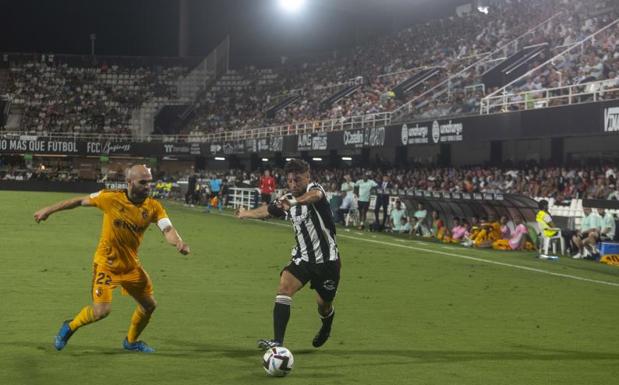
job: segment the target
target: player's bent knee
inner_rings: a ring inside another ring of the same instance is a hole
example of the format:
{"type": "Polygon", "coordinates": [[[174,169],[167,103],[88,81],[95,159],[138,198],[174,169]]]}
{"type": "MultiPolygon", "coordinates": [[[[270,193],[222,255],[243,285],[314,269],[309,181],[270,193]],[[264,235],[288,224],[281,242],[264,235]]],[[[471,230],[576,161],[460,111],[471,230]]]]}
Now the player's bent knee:
{"type": "Polygon", "coordinates": [[[146,313],[151,314],[155,311],[158,305],[156,301],[154,299],[152,302],[147,305],[144,309],[146,313]]]}
{"type": "Polygon", "coordinates": [[[107,305],[98,305],[94,307],[93,312],[94,317],[96,320],[100,320],[106,318],[111,312],[111,306],[107,305]]]}
{"type": "Polygon", "coordinates": [[[328,302],[330,303],[326,303],[318,304],[318,312],[321,316],[325,316],[329,315],[332,309],[332,303],[328,302]]]}
{"type": "Polygon", "coordinates": [[[295,291],[292,287],[288,286],[282,286],[281,284],[277,292],[278,297],[279,295],[283,296],[291,297],[294,295],[295,291]]]}
{"type": "Polygon", "coordinates": [[[155,299],[151,297],[149,298],[145,298],[138,300],[138,303],[143,312],[147,314],[151,314],[154,312],[158,305],[155,299]]]}

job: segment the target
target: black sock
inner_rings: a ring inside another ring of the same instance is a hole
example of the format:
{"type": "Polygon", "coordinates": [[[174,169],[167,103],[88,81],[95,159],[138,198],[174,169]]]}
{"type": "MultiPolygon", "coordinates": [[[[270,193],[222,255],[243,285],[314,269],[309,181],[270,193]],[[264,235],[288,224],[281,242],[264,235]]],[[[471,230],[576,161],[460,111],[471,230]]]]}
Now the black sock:
{"type": "Polygon", "coordinates": [[[334,308],[332,308],[330,314],[325,317],[322,317],[321,315],[322,326],[322,330],[329,331],[331,330],[332,322],[333,324],[334,315],[335,313],[334,308]]]}
{"type": "Polygon", "coordinates": [[[276,341],[283,345],[286,328],[288,322],[290,317],[290,306],[292,302],[292,298],[287,296],[279,295],[276,296],[275,305],[273,311],[274,339],[276,341]]]}

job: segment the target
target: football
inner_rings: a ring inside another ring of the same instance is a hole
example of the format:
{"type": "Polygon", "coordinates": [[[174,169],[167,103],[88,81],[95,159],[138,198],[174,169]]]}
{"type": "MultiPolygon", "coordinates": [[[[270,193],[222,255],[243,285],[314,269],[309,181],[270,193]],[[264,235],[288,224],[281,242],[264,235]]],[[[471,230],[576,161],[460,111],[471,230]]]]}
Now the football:
{"type": "Polygon", "coordinates": [[[263,367],[267,374],[271,376],[282,377],[287,375],[293,370],[294,360],[292,353],[286,347],[275,347],[266,351],[263,357],[263,367]]]}

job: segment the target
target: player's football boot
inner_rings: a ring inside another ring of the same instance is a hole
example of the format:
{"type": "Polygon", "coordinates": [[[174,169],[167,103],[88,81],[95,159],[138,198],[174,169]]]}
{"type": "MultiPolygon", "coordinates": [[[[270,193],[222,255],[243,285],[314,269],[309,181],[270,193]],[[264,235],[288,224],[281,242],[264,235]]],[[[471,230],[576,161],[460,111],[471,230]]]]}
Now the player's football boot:
{"type": "Polygon", "coordinates": [[[72,320],[67,320],[63,322],[58,333],[55,337],[54,346],[59,351],[63,349],[66,345],[71,336],[75,333],[70,329],[69,324],[72,320]]]}
{"type": "Polygon", "coordinates": [[[321,327],[321,328],[312,341],[312,345],[317,348],[323,345],[328,339],[329,338],[331,329],[330,328],[326,329],[325,327],[321,327]]]}
{"type": "Polygon", "coordinates": [[[272,348],[281,346],[281,342],[271,339],[259,339],[257,342],[258,348],[265,351],[272,348]]]}
{"type": "Polygon", "coordinates": [[[132,343],[129,342],[127,338],[125,338],[123,342],[123,347],[125,350],[142,352],[145,353],[151,353],[155,352],[155,349],[154,349],[144,342],[142,341],[136,341],[132,343]]]}

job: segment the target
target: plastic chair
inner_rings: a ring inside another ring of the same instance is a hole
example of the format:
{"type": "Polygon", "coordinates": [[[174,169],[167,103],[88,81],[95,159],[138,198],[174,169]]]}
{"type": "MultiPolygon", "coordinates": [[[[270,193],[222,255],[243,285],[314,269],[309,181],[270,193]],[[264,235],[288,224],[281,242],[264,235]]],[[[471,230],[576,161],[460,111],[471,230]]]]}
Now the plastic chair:
{"type": "Polygon", "coordinates": [[[543,231],[540,232],[541,236],[541,243],[540,254],[545,256],[549,255],[548,252],[551,245],[552,245],[552,251],[556,256],[556,241],[559,240],[561,255],[565,255],[565,241],[562,236],[561,229],[557,228],[547,228],[547,230],[551,230],[556,231],[555,235],[551,237],[546,237],[543,231]]]}

